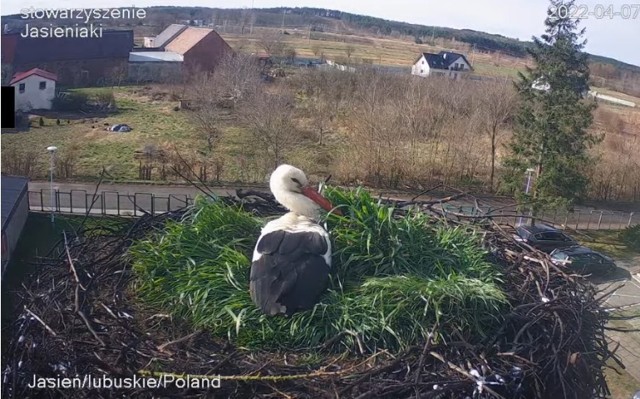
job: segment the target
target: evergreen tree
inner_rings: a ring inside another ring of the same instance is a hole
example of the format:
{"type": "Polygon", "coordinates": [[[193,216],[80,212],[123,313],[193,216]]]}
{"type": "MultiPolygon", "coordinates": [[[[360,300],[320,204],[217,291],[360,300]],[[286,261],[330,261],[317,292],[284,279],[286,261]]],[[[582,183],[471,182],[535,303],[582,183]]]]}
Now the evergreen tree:
{"type": "Polygon", "coordinates": [[[589,73],[586,53],[581,52],[587,40],[581,39],[586,29],[578,30],[578,20],[558,17],[565,16],[564,11],[573,6],[573,1],[551,0],[545,23],[547,32],[539,38],[534,37],[534,46],[528,51],[536,64],[533,68],[527,68],[526,73],[520,73],[516,84],[521,100],[516,116],[516,125],[513,138],[510,144],[510,154],[505,163],[507,171],[503,180],[505,190],[515,194],[520,204],[533,201],[533,215],[537,214],[541,209],[568,205],[585,195],[588,182],[587,172],[590,165],[589,148],[601,141],[601,137],[586,131],[592,122],[592,111],[595,107],[595,101],[587,100],[589,73]],[[535,173],[531,192],[527,195],[523,193],[526,168],[533,168],[535,173]]]}

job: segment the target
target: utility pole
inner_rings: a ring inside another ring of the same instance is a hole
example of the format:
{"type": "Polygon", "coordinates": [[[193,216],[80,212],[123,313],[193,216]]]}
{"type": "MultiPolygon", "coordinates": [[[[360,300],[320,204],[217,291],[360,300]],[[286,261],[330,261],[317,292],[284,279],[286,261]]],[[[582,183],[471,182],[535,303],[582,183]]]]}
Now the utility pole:
{"type": "Polygon", "coordinates": [[[55,207],[56,202],[54,193],[53,184],[53,173],[55,165],[54,160],[56,150],[57,152],[57,147],[53,146],[48,146],[47,150],[50,154],[50,191],[51,213],[51,223],[54,224],[54,214],[56,206],[55,207]]]}
{"type": "Polygon", "coordinates": [[[311,25],[309,25],[308,34],[308,43],[310,43],[311,27],[311,25]]]}
{"type": "Polygon", "coordinates": [[[282,32],[284,35],[284,31],[285,15],[286,9],[283,9],[282,24],[282,32]]]}

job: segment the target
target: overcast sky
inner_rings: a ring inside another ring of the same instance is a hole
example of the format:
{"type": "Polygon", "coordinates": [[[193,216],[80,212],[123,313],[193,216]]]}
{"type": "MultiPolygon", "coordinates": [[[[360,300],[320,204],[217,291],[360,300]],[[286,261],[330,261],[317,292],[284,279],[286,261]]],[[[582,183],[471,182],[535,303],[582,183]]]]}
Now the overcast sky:
{"type": "MultiPolygon", "coordinates": [[[[46,8],[75,8],[91,6],[95,8],[108,7],[143,7],[165,5],[216,7],[223,8],[250,7],[260,8],[284,6],[289,7],[312,7],[332,9],[411,23],[457,28],[465,28],[527,40],[533,35],[539,36],[544,30],[543,22],[549,2],[544,0],[353,0],[189,0],[172,3],[165,0],[93,0],[89,2],[84,0],[1,0],[1,15],[20,13],[21,9],[27,7],[46,8]]],[[[586,38],[588,39],[586,50],[591,53],[611,57],[622,61],[640,66],[640,46],[637,41],[640,36],[640,9],[636,18],[624,19],[621,15],[598,19],[592,15],[583,20],[582,26],[587,28],[586,38]]],[[[622,6],[640,3],[626,0],[609,0],[605,2],[598,0],[577,0],[575,5],[584,5],[589,12],[595,11],[598,4],[612,5],[615,12],[620,12],[622,6]]]]}

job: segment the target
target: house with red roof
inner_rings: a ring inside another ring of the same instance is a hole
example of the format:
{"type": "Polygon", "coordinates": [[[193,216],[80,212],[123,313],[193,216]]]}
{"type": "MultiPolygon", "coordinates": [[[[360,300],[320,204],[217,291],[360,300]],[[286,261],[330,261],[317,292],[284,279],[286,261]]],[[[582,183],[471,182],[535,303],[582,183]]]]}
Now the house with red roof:
{"type": "Polygon", "coordinates": [[[53,100],[56,92],[56,83],[58,79],[56,75],[50,72],[38,68],[34,68],[27,71],[16,73],[11,80],[9,84],[15,87],[16,105],[16,109],[27,111],[34,109],[51,109],[53,100]]]}

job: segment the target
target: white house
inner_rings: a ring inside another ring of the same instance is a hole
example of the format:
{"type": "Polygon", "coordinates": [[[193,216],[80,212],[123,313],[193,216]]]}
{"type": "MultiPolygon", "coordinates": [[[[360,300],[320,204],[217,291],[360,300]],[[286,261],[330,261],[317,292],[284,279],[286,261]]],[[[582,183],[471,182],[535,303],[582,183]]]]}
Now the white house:
{"type": "Polygon", "coordinates": [[[16,105],[16,109],[27,111],[34,109],[51,109],[53,100],[55,96],[55,88],[57,79],[56,75],[38,68],[34,68],[25,72],[16,73],[10,82],[10,85],[15,87],[16,105]]]}
{"type": "Polygon", "coordinates": [[[458,53],[442,51],[438,54],[428,53],[422,53],[418,59],[414,63],[412,67],[412,74],[418,76],[424,77],[431,76],[446,76],[452,79],[459,79],[462,75],[474,70],[464,55],[458,53]]]}

